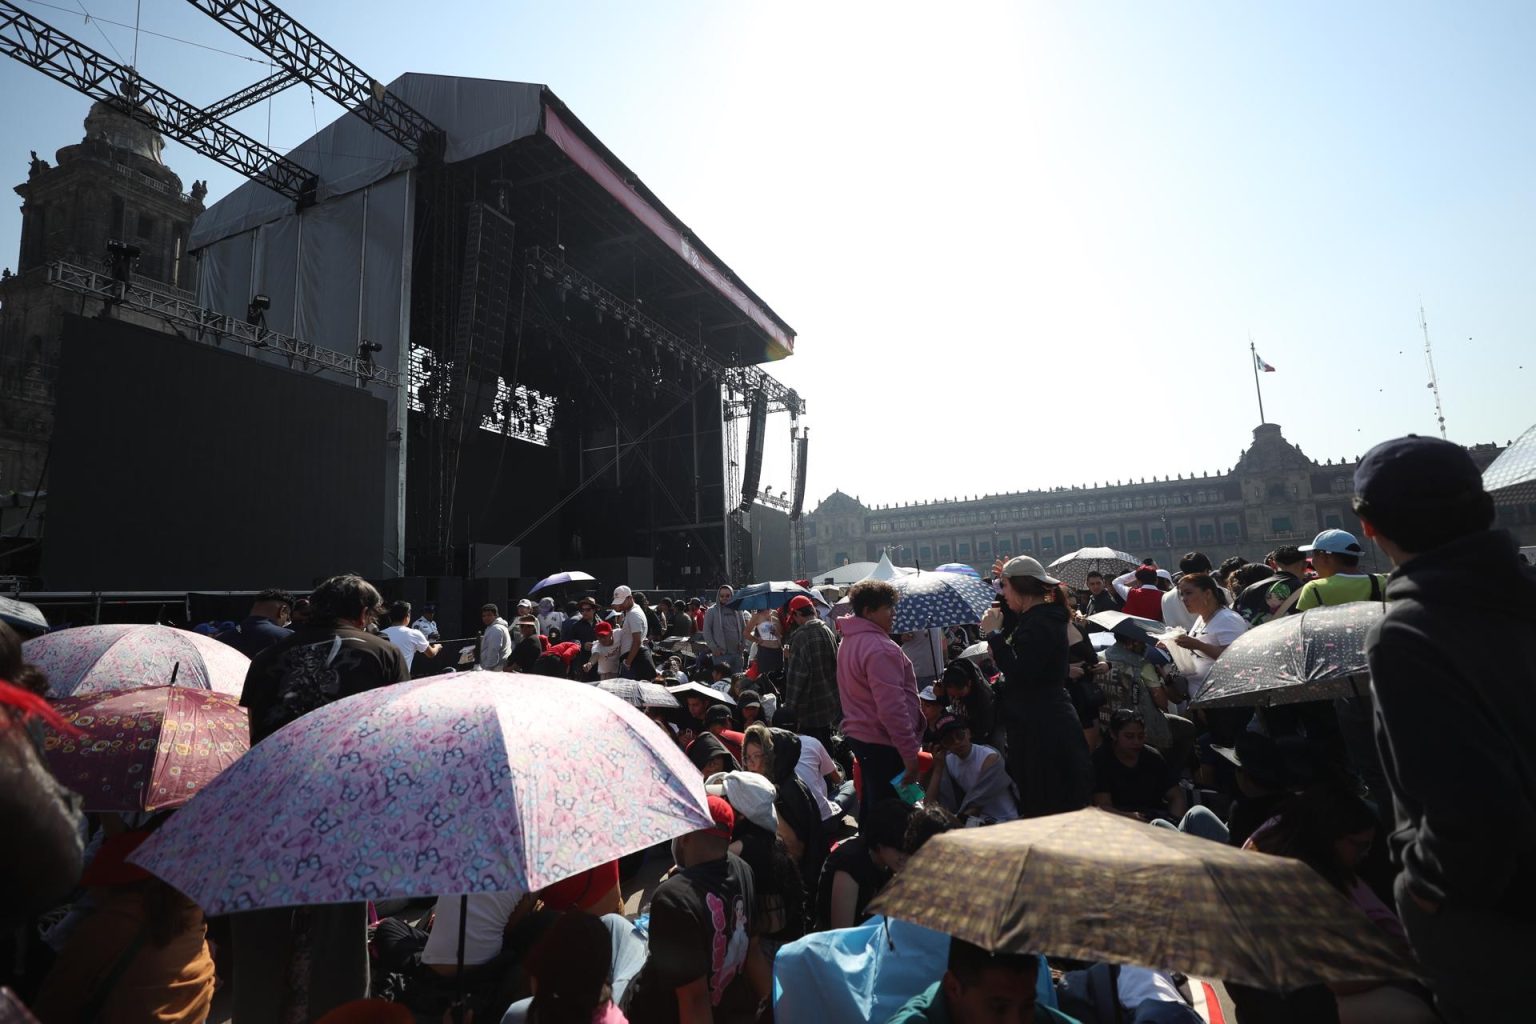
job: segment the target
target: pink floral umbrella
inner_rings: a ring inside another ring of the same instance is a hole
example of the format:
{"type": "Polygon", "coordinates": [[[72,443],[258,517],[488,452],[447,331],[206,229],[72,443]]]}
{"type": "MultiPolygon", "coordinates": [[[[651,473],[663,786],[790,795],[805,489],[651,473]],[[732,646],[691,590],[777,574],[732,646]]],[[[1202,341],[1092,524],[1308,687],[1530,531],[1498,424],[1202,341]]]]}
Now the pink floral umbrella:
{"type": "Polygon", "coordinates": [[[112,624],[68,628],[28,640],[23,645],[24,657],[47,673],[50,684],[50,699],[105,691],[171,685],[215,691],[239,697],[251,659],[230,646],[193,632],[155,624],[112,624]]]}
{"type": "Polygon", "coordinates": [[[211,915],[261,908],[477,892],[526,892],[710,824],[702,778],[668,736],[640,712],[594,687],[554,678],[497,673],[475,673],[397,684],[339,700],[302,717],[269,736],[204,788],[137,851],[132,860],[182,891],[211,915]]]}
{"type": "Polygon", "coordinates": [[[152,812],[180,806],[250,749],[248,714],[233,696],[179,686],[163,686],[79,695],[54,701],[54,709],[81,732],[79,736],[51,731],[44,744],[49,767],[60,782],[81,795],[85,811],[152,812]]]}

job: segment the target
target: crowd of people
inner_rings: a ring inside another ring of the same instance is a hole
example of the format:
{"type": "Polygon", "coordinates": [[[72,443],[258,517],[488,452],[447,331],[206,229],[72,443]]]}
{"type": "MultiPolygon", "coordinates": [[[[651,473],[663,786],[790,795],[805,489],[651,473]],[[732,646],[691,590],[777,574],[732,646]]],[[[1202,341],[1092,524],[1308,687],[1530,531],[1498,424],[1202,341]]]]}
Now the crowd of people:
{"type": "MultiPolygon", "coordinates": [[[[1355,501],[1366,539],[1335,528],[1255,562],[1191,552],[1170,568],[1149,560],[1111,580],[1092,572],[1079,592],[1025,555],[992,566],[997,602],[976,622],[936,633],[896,634],[899,588],[881,579],[797,593],[778,607],[741,611],[728,584],[705,599],[650,601],[625,584],[605,596],[483,606],[477,658],[440,685],[495,685],[490,673],[517,672],[609,686],[616,680],[661,684],[637,702],[656,727],[654,743],[676,745],[698,771],[712,825],[532,893],[444,893],[429,901],[252,912],[215,920],[125,857],[171,814],[82,816],[41,762],[40,736],[58,724],[13,632],[0,625],[0,760],[15,783],[4,801],[11,848],[4,981],[40,1021],[205,1021],[216,1002],[236,1021],[493,1020],[536,1023],[766,1021],[798,985],[860,986],[823,940],[867,925],[873,900],[934,835],[1092,807],[1194,837],[1303,861],[1416,960],[1419,972],[1375,982],[1274,992],[1230,984],[1238,1021],[1381,1022],[1516,1020],[1521,1014],[1516,964],[1536,945],[1536,750],[1529,741],[1536,670],[1536,579],[1500,530],[1471,459],[1457,446],[1413,436],[1379,445],[1358,464],[1355,501]],[[1371,696],[1257,709],[1198,707],[1205,680],[1234,640],[1274,619],[1353,601],[1385,601],[1386,618],[1370,639],[1371,696]],[[1390,575],[1362,571],[1370,541],[1393,563],[1390,575]],[[1142,625],[1107,631],[1089,618],[1113,610],[1142,625]],[[647,901],[627,900],[652,872],[647,901]]],[[[254,744],[331,701],[410,679],[417,658],[435,658],[444,639],[432,605],[387,604],[369,581],[338,575],[304,598],[263,591],[244,621],[209,630],[252,658],[242,696],[254,744]]],[[[1171,965],[1120,966],[1112,1012],[1075,997],[1072,978],[1091,966],[981,948],[955,938],[879,1021],[1199,1021],[1171,965]]]]}

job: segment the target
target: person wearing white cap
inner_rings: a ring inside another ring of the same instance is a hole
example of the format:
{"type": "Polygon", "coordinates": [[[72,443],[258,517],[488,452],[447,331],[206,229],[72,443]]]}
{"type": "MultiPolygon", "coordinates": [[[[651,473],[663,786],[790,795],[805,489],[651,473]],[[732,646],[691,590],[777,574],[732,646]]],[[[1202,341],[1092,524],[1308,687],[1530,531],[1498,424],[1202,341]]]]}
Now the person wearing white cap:
{"type": "Polygon", "coordinates": [[[615,629],[620,650],[620,660],[625,678],[649,681],[654,679],[656,672],[649,651],[644,647],[649,625],[644,612],[635,602],[632,589],[626,585],[619,585],[613,592],[611,607],[620,614],[620,621],[615,629]]]}
{"type": "Polygon", "coordinates": [[[1069,665],[1067,627],[1070,618],[1064,588],[1034,557],[1018,556],[994,566],[1003,603],[986,611],[980,625],[1003,677],[997,688],[998,714],[1005,727],[1008,741],[1007,768],[1018,789],[1020,817],[1032,817],[1081,809],[1091,803],[1092,763],[1079,719],[1066,689],[1069,665]]]}

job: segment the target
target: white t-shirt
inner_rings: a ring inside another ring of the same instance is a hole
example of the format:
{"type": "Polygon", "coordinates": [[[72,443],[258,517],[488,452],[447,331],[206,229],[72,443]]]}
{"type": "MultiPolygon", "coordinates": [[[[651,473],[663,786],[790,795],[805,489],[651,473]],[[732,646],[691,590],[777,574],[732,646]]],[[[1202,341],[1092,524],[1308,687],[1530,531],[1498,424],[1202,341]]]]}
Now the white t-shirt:
{"type": "Polygon", "coordinates": [[[642,641],[648,632],[648,621],[642,609],[637,605],[633,605],[628,611],[623,614],[622,622],[617,631],[621,656],[627,658],[635,640],[634,634],[638,634],[642,641]]]}
{"type": "MultiPolygon", "coordinates": [[[[1248,629],[1248,625],[1239,614],[1228,608],[1222,608],[1216,612],[1208,624],[1203,618],[1197,618],[1189,632],[1190,636],[1218,646],[1228,646],[1248,629]]],[[[1196,676],[1188,680],[1191,700],[1195,700],[1216,661],[1200,651],[1191,650],[1196,669],[1196,676]]]]}
{"type": "MultiPolygon", "coordinates": [[[[475,893],[467,896],[468,913],[465,929],[464,962],[466,966],[484,964],[495,958],[502,949],[503,932],[511,915],[521,898],[519,893],[475,893]]],[[[461,895],[446,895],[438,897],[435,908],[435,918],[421,957],[422,964],[453,965],[458,962],[458,943],[461,895]]]]}
{"type": "Polygon", "coordinates": [[[823,821],[832,817],[842,817],[842,809],[827,797],[826,775],[838,770],[838,765],[820,741],[810,736],[800,735],[801,751],[795,770],[797,776],[811,792],[815,801],[820,808],[823,821]]]}
{"type": "Polygon", "coordinates": [[[422,631],[408,626],[393,625],[383,630],[384,634],[401,653],[409,669],[416,653],[426,650],[431,645],[422,631]]]}
{"type": "MultiPolygon", "coordinates": [[[[995,748],[974,742],[967,757],[963,760],[953,753],[945,753],[945,769],[956,785],[965,793],[976,788],[984,761],[995,756],[1001,759],[1001,753],[995,748]]],[[[995,795],[979,807],[982,815],[1000,822],[1016,820],[1019,816],[1018,808],[1012,796],[1006,792],[995,795]]],[[[962,796],[962,804],[969,807],[970,801],[962,796]]]]}

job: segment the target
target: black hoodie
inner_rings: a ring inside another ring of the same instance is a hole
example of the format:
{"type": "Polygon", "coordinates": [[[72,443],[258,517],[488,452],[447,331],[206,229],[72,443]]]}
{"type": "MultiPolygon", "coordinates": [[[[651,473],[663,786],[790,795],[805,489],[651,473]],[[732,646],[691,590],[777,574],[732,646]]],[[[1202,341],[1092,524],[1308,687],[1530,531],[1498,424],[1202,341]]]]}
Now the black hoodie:
{"type": "Polygon", "coordinates": [[[1396,826],[1390,845],[1412,891],[1425,898],[1514,915],[1536,910],[1536,571],[1519,564],[1513,538],[1503,530],[1474,533],[1415,557],[1392,574],[1386,587],[1387,615],[1368,639],[1367,647],[1377,711],[1377,744],[1395,803],[1396,826]]]}
{"type": "Polygon", "coordinates": [[[814,892],[827,851],[827,843],[823,835],[819,807],[809,790],[796,774],[796,769],[803,746],[798,735],[788,730],[773,728],[769,730],[773,745],[772,763],[773,777],[777,792],[775,804],[778,814],[787,822],[805,846],[799,864],[806,892],[814,892]]]}

